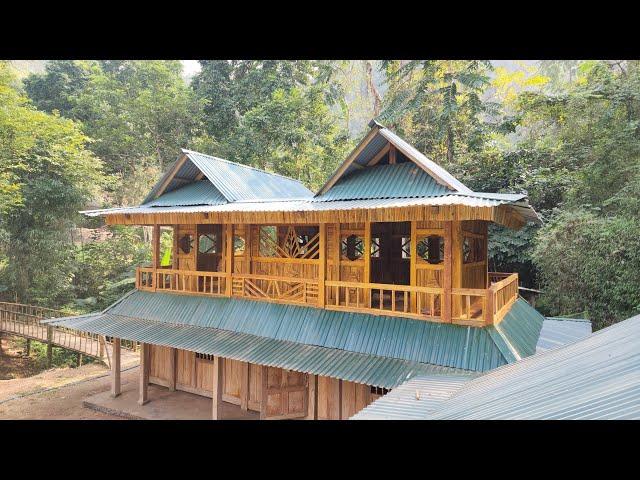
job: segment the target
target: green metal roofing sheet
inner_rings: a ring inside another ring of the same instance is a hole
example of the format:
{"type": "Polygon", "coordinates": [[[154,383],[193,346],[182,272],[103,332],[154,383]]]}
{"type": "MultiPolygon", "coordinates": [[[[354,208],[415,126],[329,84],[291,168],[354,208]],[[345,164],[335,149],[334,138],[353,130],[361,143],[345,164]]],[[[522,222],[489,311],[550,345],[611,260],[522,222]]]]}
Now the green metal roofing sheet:
{"type": "Polygon", "coordinates": [[[527,302],[519,297],[501,322],[495,328],[500,332],[517,354],[518,359],[532,355],[536,353],[536,347],[545,318],[527,302]]]}
{"type": "Polygon", "coordinates": [[[134,291],[103,312],[105,313],[158,322],[218,329],[310,345],[409,361],[476,371],[486,371],[515,360],[506,344],[511,343],[523,353],[529,348],[527,337],[523,341],[519,337],[509,338],[510,328],[505,334],[492,327],[478,328],[395,317],[329,310],[312,307],[281,304],[234,298],[194,296],[155,292],[134,291]]]}
{"type": "Polygon", "coordinates": [[[538,354],[495,370],[470,381],[425,418],[438,419],[640,419],[640,319],[639,315],[596,332],[582,340],[538,354]]]}
{"type": "Polygon", "coordinates": [[[350,173],[344,176],[330,189],[324,194],[316,197],[315,201],[353,200],[366,199],[403,198],[417,198],[441,196],[453,192],[446,187],[437,183],[430,175],[411,161],[393,165],[383,165],[364,168],[350,173]]]}
{"type": "Polygon", "coordinates": [[[442,375],[448,378],[458,374],[467,379],[468,373],[459,370],[420,363],[298,343],[214,328],[172,324],[103,313],[99,314],[54,319],[48,323],[98,334],[220,356],[225,358],[331,377],[386,388],[393,388],[417,375],[442,375]]]}
{"type": "Polygon", "coordinates": [[[144,205],[144,206],[149,207],[190,206],[195,205],[222,205],[228,203],[225,197],[221,194],[219,190],[207,180],[195,182],[171,191],[144,205]]]}

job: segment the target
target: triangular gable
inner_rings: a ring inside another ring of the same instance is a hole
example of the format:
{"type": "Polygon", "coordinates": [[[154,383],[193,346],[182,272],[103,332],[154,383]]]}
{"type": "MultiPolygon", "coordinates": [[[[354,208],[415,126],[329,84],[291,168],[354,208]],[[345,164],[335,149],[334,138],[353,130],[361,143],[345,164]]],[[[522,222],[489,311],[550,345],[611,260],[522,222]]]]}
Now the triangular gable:
{"type": "Polygon", "coordinates": [[[228,202],[272,200],[279,199],[303,199],[312,197],[313,193],[309,190],[299,181],[252,167],[232,162],[219,158],[184,149],[182,153],[166,173],[154,187],[143,203],[147,203],[156,200],[162,195],[204,178],[210,182],[228,202]]]}
{"type": "Polygon", "coordinates": [[[318,192],[316,196],[325,194],[345,175],[359,169],[368,168],[378,162],[392,147],[400,152],[408,159],[414,163],[433,178],[435,182],[449,189],[454,193],[471,193],[473,192],[443,168],[428,158],[395,134],[377,122],[373,121],[368,125],[372,128],[364,138],[318,192]]]}

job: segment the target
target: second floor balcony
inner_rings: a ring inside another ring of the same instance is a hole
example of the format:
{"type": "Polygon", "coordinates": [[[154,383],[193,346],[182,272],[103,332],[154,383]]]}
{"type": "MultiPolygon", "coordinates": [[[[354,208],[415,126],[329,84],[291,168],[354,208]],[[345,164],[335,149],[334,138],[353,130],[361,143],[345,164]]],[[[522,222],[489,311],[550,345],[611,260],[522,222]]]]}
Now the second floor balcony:
{"type": "Polygon", "coordinates": [[[302,305],[333,310],[341,310],[381,315],[398,316],[440,322],[477,326],[493,325],[500,322],[518,296],[518,273],[489,273],[489,287],[484,289],[474,288],[452,288],[448,295],[444,288],[326,280],[322,281],[299,278],[252,274],[183,270],[167,268],[139,267],[136,273],[136,289],[147,291],[239,298],[302,305]]]}

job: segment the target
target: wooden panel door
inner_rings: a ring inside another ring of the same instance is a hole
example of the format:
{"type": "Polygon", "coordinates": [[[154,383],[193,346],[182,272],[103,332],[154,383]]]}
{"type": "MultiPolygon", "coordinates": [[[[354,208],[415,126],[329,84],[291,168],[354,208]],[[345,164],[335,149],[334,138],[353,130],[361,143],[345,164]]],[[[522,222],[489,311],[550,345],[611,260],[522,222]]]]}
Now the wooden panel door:
{"type": "Polygon", "coordinates": [[[282,419],[301,418],[307,416],[308,402],[308,375],[302,373],[270,367],[262,367],[262,388],[261,419],[282,419]]]}
{"type": "Polygon", "coordinates": [[[243,378],[242,372],[245,367],[246,363],[237,360],[225,359],[223,373],[223,390],[222,397],[223,401],[234,404],[240,405],[241,403],[242,377],[243,378]]]}
{"type": "Polygon", "coordinates": [[[183,350],[177,350],[176,373],[176,388],[180,390],[191,391],[194,389],[196,384],[195,379],[195,353],[183,350]]]}

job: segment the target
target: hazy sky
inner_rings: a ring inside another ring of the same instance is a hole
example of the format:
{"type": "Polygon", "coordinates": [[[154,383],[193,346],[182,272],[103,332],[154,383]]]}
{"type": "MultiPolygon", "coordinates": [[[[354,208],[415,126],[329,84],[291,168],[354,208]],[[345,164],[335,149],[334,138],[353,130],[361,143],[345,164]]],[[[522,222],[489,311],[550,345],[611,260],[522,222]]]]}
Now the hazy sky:
{"type": "Polygon", "coordinates": [[[185,76],[190,77],[196,73],[200,70],[200,66],[197,60],[181,60],[183,67],[185,76]]]}

